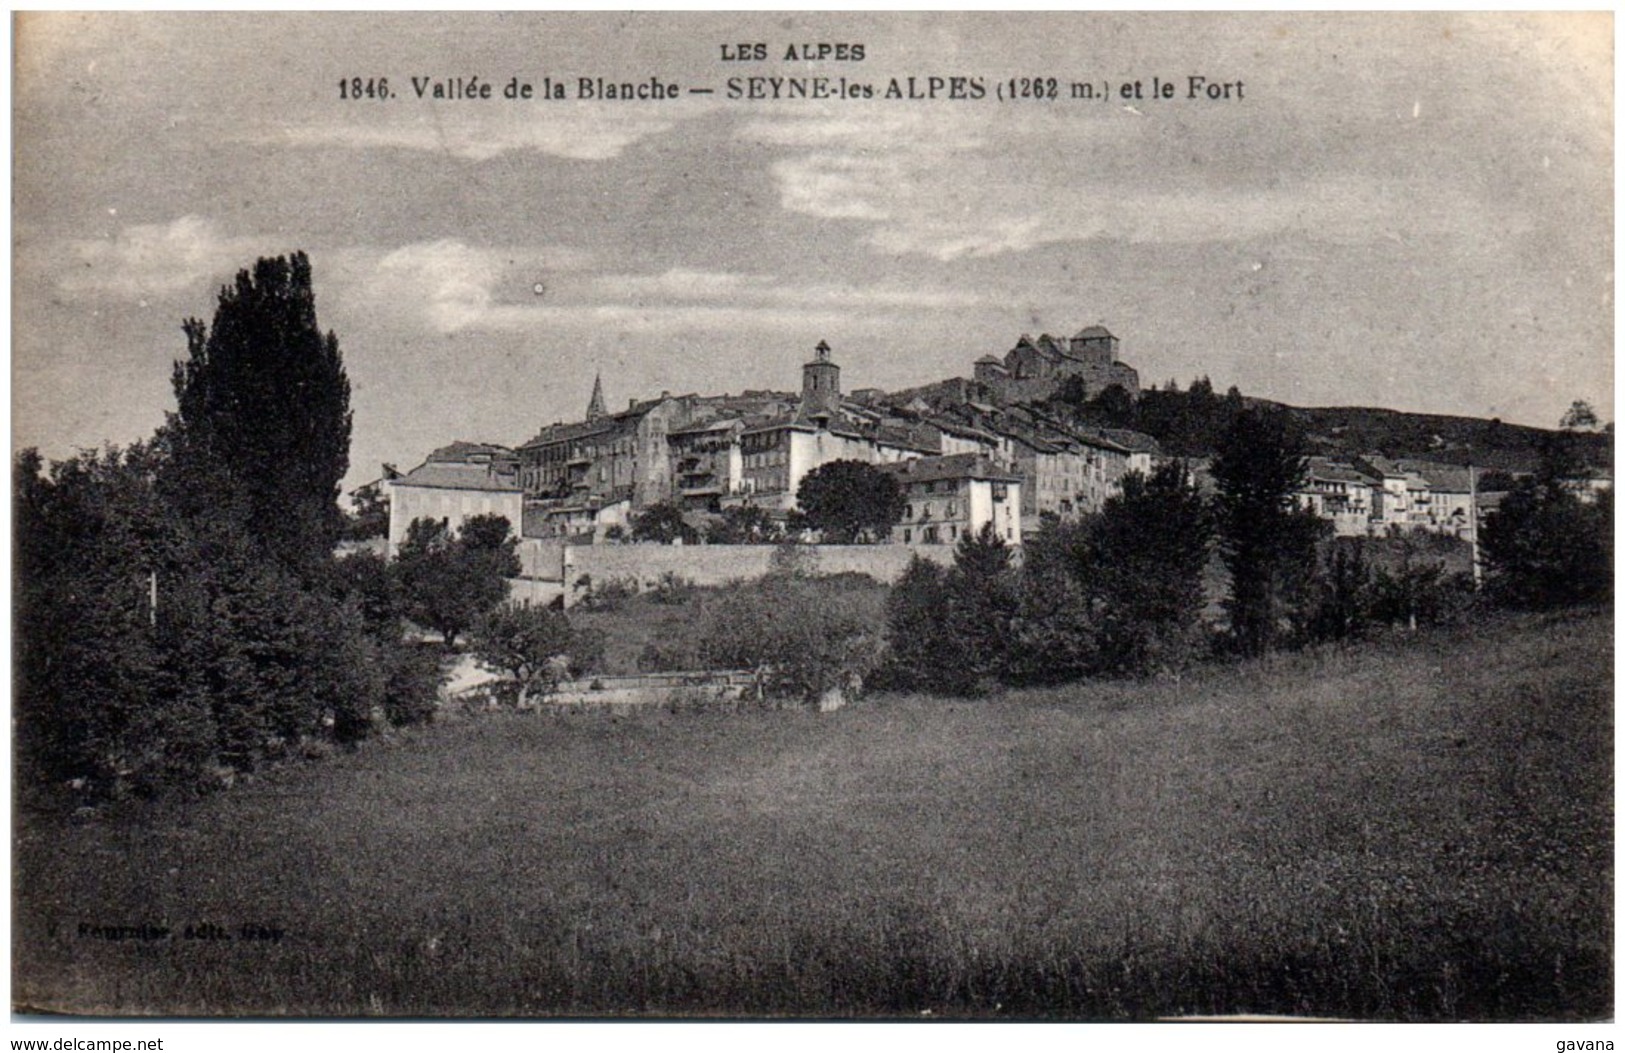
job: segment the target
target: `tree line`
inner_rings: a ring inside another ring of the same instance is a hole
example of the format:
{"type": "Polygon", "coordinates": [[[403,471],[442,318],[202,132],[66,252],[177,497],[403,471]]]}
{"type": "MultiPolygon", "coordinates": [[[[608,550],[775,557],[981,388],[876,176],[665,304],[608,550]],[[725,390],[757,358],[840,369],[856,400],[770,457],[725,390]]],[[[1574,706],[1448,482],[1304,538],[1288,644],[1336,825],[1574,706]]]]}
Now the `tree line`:
{"type": "Polygon", "coordinates": [[[1468,571],[1452,573],[1426,549],[1450,541],[1406,534],[1379,541],[1332,537],[1331,526],[1297,503],[1307,465],[1305,440],[1286,411],[1236,406],[1211,462],[1212,494],[1200,492],[1182,461],[1166,462],[1148,476],[1132,472],[1098,514],[1071,522],[1051,518],[1025,546],[1022,561],[990,528],[960,541],[951,568],[916,558],[891,594],[887,616],[888,650],[875,675],[884,686],[954,695],[976,694],[995,686],[1058,683],[1094,676],[1138,676],[1175,673],[1193,663],[1222,655],[1252,659],[1274,650],[1360,637],[1386,626],[1417,626],[1466,616],[1486,606],[1539,609],[1605,602],[1612,594],[1612,497],[1607,491],[1589,500],[1575,484],[1577,464],[1564,456],[1561,436],[1548,448],[1543,471],[1511,492],[1481,530],[1482,590],[1468,571]],[[1385,565],[1374,558],[1379,545],[1400,554],[1385,565]],[[1205,611],[1212,593],[1222,593],[1222,611],[1205,611]]]}
{"type": "Polygon", "coordinates": [[[14,456],[15,707],[18,764],[31,784],[71,783],[90,795],[106,795],[223,780],[290,756],[353,744],[384,724],[409,724],[432,715],[439,675],[436,657],[408,644],[381,561],[334,559],[343,524],[336,498],[347,467],[351,425],[350,390],[336,337],[318,326],[308,258],[297,254],[260,260],[220,291],[211,325],[192,318],[183,323],[186,353],[172,372],[176,406],[154,437],[127,447],[85,451],[48,465],[36,450],[14,456]]]}

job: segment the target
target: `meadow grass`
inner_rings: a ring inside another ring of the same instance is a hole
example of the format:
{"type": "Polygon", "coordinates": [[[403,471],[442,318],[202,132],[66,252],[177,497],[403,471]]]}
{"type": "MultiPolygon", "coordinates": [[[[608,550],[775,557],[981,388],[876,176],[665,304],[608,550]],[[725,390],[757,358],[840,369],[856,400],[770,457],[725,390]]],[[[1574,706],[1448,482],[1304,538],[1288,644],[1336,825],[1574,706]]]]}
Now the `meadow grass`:
{"type": "Polygon", "coordinates": [[[19,1006],[76,1011],[221,1015],[676,1015],[1130,1019],[1187,1014],[1278,1013],[1370,1019],[1577,1019],[1612,1011],[1612,618],[1597,615],[1501,618],[1475,627],[1200,671],[1178,682],[1088,684],[966,701],[880,696],[842,711],[495,717],[413,730],[324,761],[281,770],[208,798],[120,804],[90,815],[21,814],[14,835],[14,1000],[19,1006]],[[280,927],[281,942],[184,940],[185,925],[280,927]],[[80,924],[170,926],[174,939],[116,942],[79,934],[80,924]]]}

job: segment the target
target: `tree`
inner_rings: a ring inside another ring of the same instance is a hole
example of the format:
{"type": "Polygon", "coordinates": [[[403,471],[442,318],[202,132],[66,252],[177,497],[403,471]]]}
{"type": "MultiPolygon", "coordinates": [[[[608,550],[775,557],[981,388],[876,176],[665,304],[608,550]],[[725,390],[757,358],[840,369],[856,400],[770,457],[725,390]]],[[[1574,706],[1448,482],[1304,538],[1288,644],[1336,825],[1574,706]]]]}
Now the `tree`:
{"type": "Polygon", "coordinates": [[[673,502],[663,502],[652,505],[643,512],[631,518],[631,536],[633,540],[670,544],[678,542],[689,544],[699,541],[699,534],[685,519],[681,508],[673,502]]]}
{"type": "Polygon", "coordinates": [[[479,616],[471,632],[474,651],[483,660],[508,672],[517,684],[516,705],[523,709],[533,696],[550,694],[555,689],[569,659],[576,656],[582,642],[564,612],[534,606],[505,603],[479,616]]]}
{"type": "Polygon", "coordinates": [[[446,648],[455,646],[456,637],[484,614],[507,598],[507,579],[518,575],[521,569],[507,519],[500,516],[478,516],[466,520],[456,538],[439,521],[423,517],[412,522],[394,563],[406,612],[413,621],[442,634],[446,648]]]}
{"type": "Polygon", "coordinates": [[[903,514],[904,500],[901,489],[893,476],[870,464],[852,460],[837,460],[823,465],[804,476],[797,490],[797,501],[808,528],[819,531],[824,543],[846,544],[884,541],[903,514]]]}
{"type": "Polygon", "coordinates": [[[984,682],[1003,677],[1007,668],[1014,621],[1019,608],[1018,580],[1013,565],[1013,552],[989,521],[977,533],[964,535],[955,547],[955,563],[946,576],[948,607],[947,636],[961,651],[958,680],[964,694],[982,690],[984,682]]]}
{"type": "Polygon", "coordinates": [[[1307,463],[1303,439],[1283,410],[1243,409],[1225,431],[1210,469],[1218,489],[1216,505],[1220,552],[1232,579],[1227,604],[1232,642],[1241,655],[1258,656],[1272,647],[1309,600],[1318,543],[1327,526],[1309,511],[1297,508],[1294,496],[1302,485],[1307,463]]]}
{"type": "Polygon", "coordinates": [[[168,739],[172,763],[183,764],[190,755],[189,740],[212,746],[212,728],[203,714],[187,729],[175,728],[177,712],[164,698],[165,658],[151,603],[151,583],[161,571],[167,593],[171,567],[183,563],[177,526],[166,516],[153,482],[154,450],[141,444],[124,450],[87,451],[46,468],[36,450],[23,450],[14,460],[14,723],[19,760],[35,785],[77,779],[100,791],[131,775],[144,779],[150,774],[130,758],[151,756],[150,745],[168,739]]]}
{"type": "Polygon", "coordinates": [[[951,638],[948,629],[948,593],[944,567],[915,554],[887,597],[887,652],[882,673],[885,685],[895,689],[951,692],[954,687],[952,673],[961,649],[960,644],[951,638]]]}
{"type": "Polygon", "coordinates": [[[1359,638],[1364,635],[1371,617],[1374,582],[1371,567],[1366,555],[1364,538],[1339,539],[1329,546],[1324,569],[1319,579],[1319,600],[1308,630],[1317,641],[1339,641],[1359,638]]]}
{"type": "Polygon", "coordinates": [[[1097,659],[1103,672],[1136,675],[1186,664],[1197,647],[1198,620],[1203,604],[1203,579],[1213,533],[1211,514],[1182,462],[1167,462],[1147,477],[1135,471],[1123,478],[1121,492],[1108,499],[1079,552],[1078,575],[1098,620],[1097,659]]]}
{"type": "Polygon", "coordinates": [[[1612,494],[1605,491],[1588,504],[1571,488],[1559,449],[1549,450],[1536,477],[1523,481],[1503,499],[1498,510],[1489,516],[1480,537],[1487,586],[1495,599],[1510,606],[1540,609],[1605,600],[1612,592],[1612,494]]]}
{"type": "Polygon", "coordinates": [[[389,521],[389,499],[380,486],[374,485],[360,488],[352,494],[351,511],[345,518],[344,537],[352,541],[363,541],[387,536],[389,521]]]}
{"type": "Polygon", "coordinates": [[[347,470],[352,417],[349,404],[350,389],[334,334],[323,334],[317,324],[309,261],[301,251],[289,257],[263,258],[221,291],[211,327],[194,318],[183,323],[189,357],[174,366],[173,383],[178,405],[165,428],[174,458],[170,497],[187,511],[230,509],[246,529],[278,559],[295,567],[327,557],[339,536],[344,522],[337,503],[340,481],[347,470]]]}
{"type": "Polygon", "coordinates": [[[731,590],[706,610],[700,658],[711,666],[757,670],[768,695],[793,699],[822,709],[833,708],[862,693],[866,681],[881,659],[883,644],[883,615],[865,593],[826,579],[771,576],[751,585],[731,590]]]}
{"type": "Polygon", "coordinates": [[[1600,422],[1594,410],[1589,403],[1583,400],[1575,400],[1560,422],[1561,429],[1565,431],[1594,431],[1598,429],[1600,422]]]}
{"type": "Polygon", "coordinates": [[[1037,534],[1024,545],[1019,586],[1019,605],[1012,627],[1009,656],[1004,674],[1007,681],[1018,684],[1051,684],[1071,682],[1092,674],[1098,666],[1096,643],[1098,629],[1090,601],[1079,578],[1080,553],[1088,543],[1090,520],[1064,520],[1048,515],[1037,534]]]}
{"type": "Polygon", "coordinates": [[[779,542],[784,536],[783,525],[772,517],[766,510],[755,506],[741,505],[723,509],[721,520],[712,523],[706,533],[707,542],[713,544],[771,544],[779,542]]]}

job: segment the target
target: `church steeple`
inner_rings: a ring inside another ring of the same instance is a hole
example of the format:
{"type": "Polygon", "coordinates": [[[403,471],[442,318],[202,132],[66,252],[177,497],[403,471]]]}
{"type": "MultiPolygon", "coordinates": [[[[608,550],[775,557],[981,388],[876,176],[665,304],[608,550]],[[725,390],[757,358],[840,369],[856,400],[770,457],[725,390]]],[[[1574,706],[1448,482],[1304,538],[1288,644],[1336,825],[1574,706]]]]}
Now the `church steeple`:
{"type": "Polygon", "coordinates": [[[600,374],[595,374],[595,381],[586,415],[586,421],[595,421],[607,415],[600,374]]]}

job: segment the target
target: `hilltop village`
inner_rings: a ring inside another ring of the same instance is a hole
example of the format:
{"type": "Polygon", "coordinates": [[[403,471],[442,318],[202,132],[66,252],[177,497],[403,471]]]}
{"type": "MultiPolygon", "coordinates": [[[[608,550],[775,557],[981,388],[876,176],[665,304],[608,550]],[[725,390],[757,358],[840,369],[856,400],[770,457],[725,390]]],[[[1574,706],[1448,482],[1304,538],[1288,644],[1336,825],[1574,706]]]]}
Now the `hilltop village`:
{"type": "MultiPolygon", "coordinates": [[[[988,525],[1015,546],[1048,516],[1067,518],[1098,511],[1131,471],[1147,472],[1165,456],[1155,438],[1132,430],[1081,425],[1050,410],[1044,402],[1064,387],[1086,399],[1116,387],[1132,398],[1140,392],[1138,372],[1119,358],[1119,339],[1102,326],[1091,326],[1068,338],[1022,336],[1003,356],[984,355],[973,363],[973,375],[891,393],[872,388],[843,389],[841,367],[828,343],[820,342],[801,368],[800,392],[747,390],[736,395],[660,394],[611,412],[600,377],[596,378],[581,421],[551,423],[517,446],[459,440],[434,451],[416,469],[385,479],[392,498],[388,546],[393,552],[416,517],[438,518],[454,529],[468,516],[502,514],[527,538],[599,545],[628,537],[633,517],[655,505],[675,504],[696,527],[742,505],[782,520],[796,507],[797,488],[808,473],[837,459],[867,462],[895,476],[908,503],[889,543],[914,548],[951,545],[988,525]]],[[[1299,502],[1331,522],[1338,536],[1381,535],[1396,529],[1468,536],[1488,502],[1477,499],[1474,473],[1461,466],[1371,456],[1339,460],[1311,457],[1299,502]]]]}

